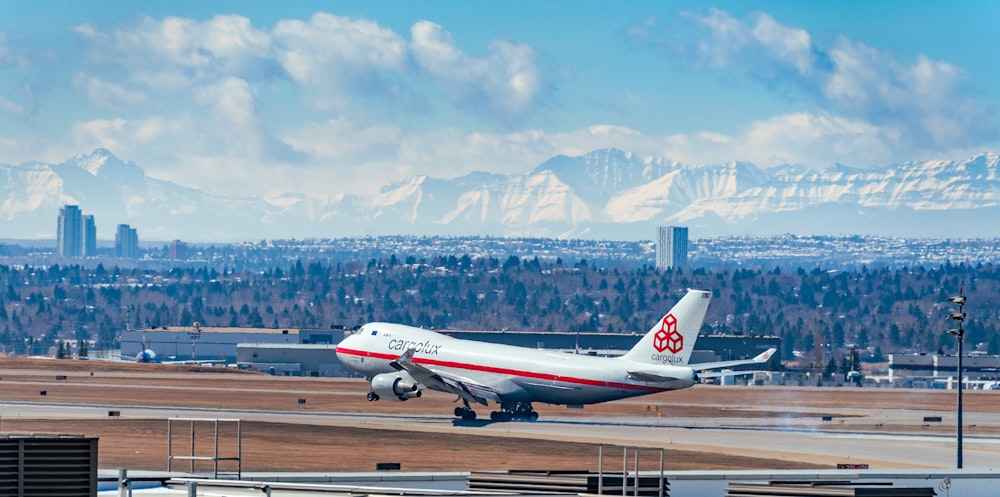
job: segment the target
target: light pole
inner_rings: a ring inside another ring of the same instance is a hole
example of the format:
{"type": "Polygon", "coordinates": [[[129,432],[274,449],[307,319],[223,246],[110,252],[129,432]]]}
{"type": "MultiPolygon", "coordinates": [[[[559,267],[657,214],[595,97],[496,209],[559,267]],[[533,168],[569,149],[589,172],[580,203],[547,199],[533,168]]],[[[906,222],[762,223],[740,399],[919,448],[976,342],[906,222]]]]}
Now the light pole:
{"type": "Polygon", "coordinates": [[[956,433],[957,465],[957,469],[962,469],[963,465],[963,451],[962,438],[963,434],[962,401],[963,388],[962,375],[962,363],[964,330],[963,325],[966,316],[964,309],[966,298],[962,293],[962,287],[960,287],[960,292],[958,296],[949,297],[948,301],[958,305],[958,312],[949,313],[946,319],[958,321],[958,329],[949,329],[946,333],[955,335],[957,339],[957,370],[958,382],[957,405],[957,428],[956,433]]]}

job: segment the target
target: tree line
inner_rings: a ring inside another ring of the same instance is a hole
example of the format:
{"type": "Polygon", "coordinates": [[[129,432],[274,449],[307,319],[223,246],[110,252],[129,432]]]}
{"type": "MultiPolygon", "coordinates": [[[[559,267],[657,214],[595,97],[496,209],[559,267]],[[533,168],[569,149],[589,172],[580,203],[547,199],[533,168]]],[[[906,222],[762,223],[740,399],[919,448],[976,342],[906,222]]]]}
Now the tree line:
{"type": "Polygon", "coordinates": [[[166,326],[204,326],[326,329],[380,320],[441,329],[519,330],[644,333],[691,287],[714,293],[702,332],[776,336],[782,338],[784,359],[795,351],[811,355],[819,346],[829,350],[859,349],[869,359],[902,352],[953,353],[955,340],[944,332],[955,323],[944,319],[954,308],[946,299],[962,290],[968,297],[965,344],[991,354],[1000,354],[1000,331],[996,323],[1000,300],[1000,270],[997,266],[964,264],[892,269],[827,270],[822,268],[743,268],[658,270],[652,267],[602,267],[584,260],[570,261],[513,257],[499,258],[452,255],[426,258],[400,257],[341,262],[302,259],[258,271],[191,267],[156,269],[75,265],[29,266],[0,266],[0,348],[11,354],[39,353],[67,340],[90,339],[100,348],[114,348],[122,330],[166,326]]]}

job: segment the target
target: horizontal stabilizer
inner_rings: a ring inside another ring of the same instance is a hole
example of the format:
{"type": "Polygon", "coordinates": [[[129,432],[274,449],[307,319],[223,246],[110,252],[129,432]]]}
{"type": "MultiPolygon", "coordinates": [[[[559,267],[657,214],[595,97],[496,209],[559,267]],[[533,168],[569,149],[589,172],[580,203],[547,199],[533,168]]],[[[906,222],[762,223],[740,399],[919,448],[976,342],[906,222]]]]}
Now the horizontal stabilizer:
{"type": "MultiPolygon", "coordinates": [[[[705,363],[692,364],[688,365],[697,371],[701,371],[748,364],[756,364],[768,362],[776,351],[776,348],[770,348],[751,359],[725,361],[705,363]]],[[[699,373],[699,377],[706,378],[705,374],[699,373]]]]}

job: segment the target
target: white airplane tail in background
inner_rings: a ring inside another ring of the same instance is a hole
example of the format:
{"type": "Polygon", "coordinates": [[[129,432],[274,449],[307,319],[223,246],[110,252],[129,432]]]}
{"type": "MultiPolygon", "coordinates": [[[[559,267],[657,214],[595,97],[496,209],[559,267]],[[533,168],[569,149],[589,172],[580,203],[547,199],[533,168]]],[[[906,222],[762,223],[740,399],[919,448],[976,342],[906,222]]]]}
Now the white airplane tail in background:
{"type": "Polygon", "coordinates": [[[626,360],[642,363],[683,366],[687,365],[694,347],[712,296],[711,292],[699,290],[689,290],[687,294],[662,318],[657,322],[631,350],[621,357],[626,360]]]}

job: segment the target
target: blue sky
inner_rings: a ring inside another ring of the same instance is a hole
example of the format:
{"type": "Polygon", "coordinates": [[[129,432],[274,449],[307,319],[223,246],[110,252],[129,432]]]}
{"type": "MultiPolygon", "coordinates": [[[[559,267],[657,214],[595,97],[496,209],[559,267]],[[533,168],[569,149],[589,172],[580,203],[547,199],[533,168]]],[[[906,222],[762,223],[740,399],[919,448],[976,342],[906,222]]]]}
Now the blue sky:
{"type": "Polygon", "coordinates": [[[899,1],[779,2],[348,2],[54,2],[0,1],[0,163],[59,162],[102,146],[142,167],[151,176],[230,195],[272,196],[289,191],[331,197],[341,193],[372,193],[385,184],[420,174],[451,179],[478,169],[505,174],[525,172],[557,153],[576,155],[607,146],[696,165],[743,159],[764,167],[791,162],[821,169],[835,162],[865,168],[909,160],[958,159],[999,148],[1000,67],[994,48],[1000,45],[1000,3],[899,1]]]}

